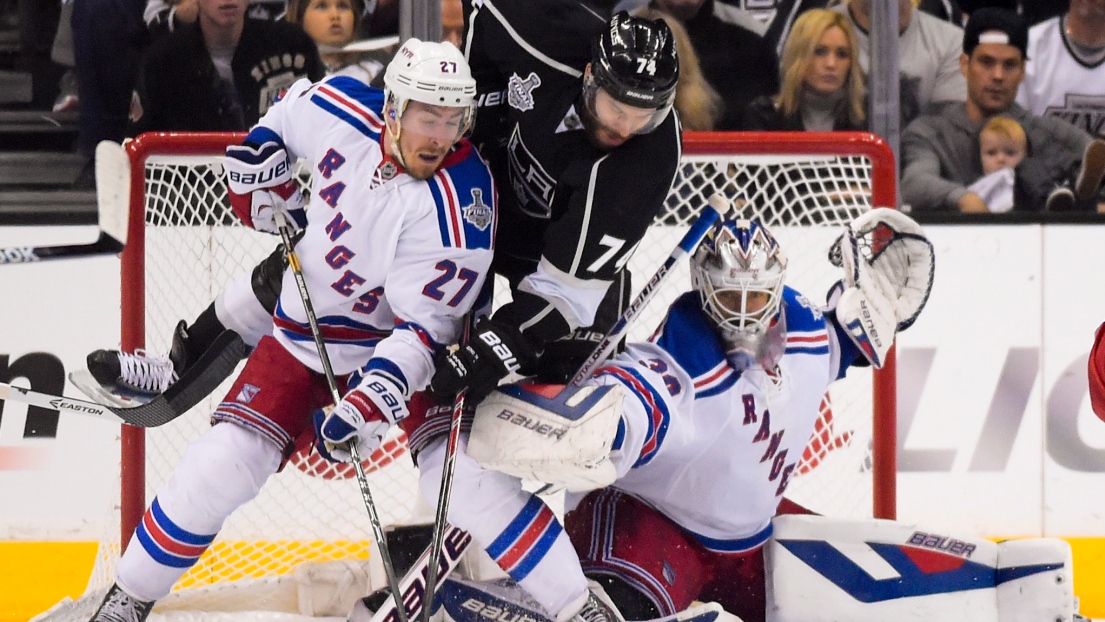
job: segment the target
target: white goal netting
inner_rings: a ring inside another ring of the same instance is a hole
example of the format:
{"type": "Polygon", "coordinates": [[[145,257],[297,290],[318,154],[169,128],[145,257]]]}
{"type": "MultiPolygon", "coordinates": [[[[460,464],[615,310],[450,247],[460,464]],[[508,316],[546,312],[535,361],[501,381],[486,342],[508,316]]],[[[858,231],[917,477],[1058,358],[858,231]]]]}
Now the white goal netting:
{"type": "MultiPolygon", "coordinates": [[[[720,191],[735,200],[744,215],[761,220],[777,236],[789,259],[788,283],[818,304],[839,275],[826,259],[827,249],[846,223],[875,204],[894,206],[893,160],[888,148],[872,135],[776,134],[687,135],[683,162],[664,211],[629,263],[637,287],[644,283],[666,257],[711,194],[720,191]]],[[[163,140],[148,135],[129,145],[135,174],[143,180],[135,197],[145,222],[144,244],[132,236],[124,262],[144,278],[144,290],[129,303],[124,292],[124,323],[144,318],[144,345],[151,352],[167,352],[175,322],[193,319],[212,301],[230,279],[252,267],[275,248],[278,239],[243,228],[230,210],[218,156],[234,135],[175,135],[163,140]]],[[[282,472],[270,479],[257,499],[230,516],[214,544],[155,611],[270,609],[306,613],[295,584],[296,567],[336,560],[366,560],[375,557],[370,525],[351,471],[296,455],[282,472]],[[243,599],[244,585],[263,586],[243,599]]],[[[821,419],[787,496],[822,513],[841,516],[887,515],[893,511],[893,464],[876,455],[894,442],[876,435],[872,372],[857,369],[833,386],[825,401],[821,419]],[[875,462],[891,467],[872,476],[875,462]]],[[[168,477],[188,443],[206,429],[209,415],[226,390],[225,384],[200,406],[164,427],[146,430],[145,456],[127,456],[145,466],[144,499],[130,494],[114,501],[114,526],[119,524],[119,506],[142,509],[168,477]]],[[[366,463],[374,497],[384,525],[432,520],[432,510],[419,501],[414,470],[402,437],[394,437],[366,463]]],[[[630,331],[630,340],[647,339],[677,295],[691,287],[685,261],[630,331]]],[[[88,590],[90,603],[111,583],[120,548],[118,527],[104,536],[88,590]]],[[[369,582],[378,587],[382,572],[368,564],[369,582]]],[[[893,418],[892,410],[878,415],[893,418]]]]}

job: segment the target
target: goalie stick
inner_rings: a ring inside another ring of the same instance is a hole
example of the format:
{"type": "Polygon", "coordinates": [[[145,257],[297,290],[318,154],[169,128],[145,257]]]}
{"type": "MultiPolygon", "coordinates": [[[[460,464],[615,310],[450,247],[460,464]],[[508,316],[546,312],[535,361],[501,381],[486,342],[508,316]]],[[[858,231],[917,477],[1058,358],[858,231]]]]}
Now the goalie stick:
{"type": "Polygon", "coordinates": [[[140,427],[158,427],[175,419],[193,407],[219,386],[230,374],[250,349],[237,334],[231,331],[224,331],[178,381],[169,387],[166,391],[147,403],[131,407],[106,406],[95,402],[46,394],[0,382],[0,401],[16,401],[61,412],[95,417],[108,421],[140,427]]]}
{"type": "Polygon", "coordinates": [[[728,215],[733,208],[733,203],[718,192],[708,199],[708,204],[668,257],[625,310],[622,315],[571,380],[570,385],[577,385],[594,373],[595,369],[607,358],[628,330],[629,324],[638,317],[643,309],[651,300],[663,282],[667,279],[676,263],[685,256],[693,252],[713,225],[728,215]]]}
{"type": "Polygon", "coordinates": [[[73,258],[106,254],[118,254],[124,249],[127,237],[129,215],[130,163],[125,149],[119,144],[109,141],[102,141],[96,146],[95,169],[99,235],[96,241],[86,244],[9,247],[0,248],[0,265],[32,263],[47,260],[73,258]]]}
{"type": "MultiPolygon", "coordinates": [[[[610,353],[626,332],[630,323],[637,318],[669,275],[676,262],[694,251],[713,225],[732,211],[733,203],[720,194],[714,194],[710,198],[706,207],[657,271],[625,310],[619,320],[610,330],[574,376],[570,384],[577,385],[591,375],[598,366],[610,353]]],[[[422,612],[422,594],[427,593],[425,579],[429,573],[430,559],[430,546],[404,577],[401,584],[406,606],[414,620],[431,612],[422,612]],[[406,586],[417,582],[419,587],[418,598],[412,607],[406,586]]],[[[388,598],[372,618],[372,622],[398,622],[394,617],[396,610],[394,598],[388,598]]],[[[459,534],[468,534],[446,522],[443,530],[445,542],[452,540],[460,542],[459,534]]],[[[452,567],[444,563],[439,563],[436,576],[444,577],[452,567]]],[[[471,538],[463,540],[462,548],[455,554],[462,555],[469,544],[471,538]]],[[[450,475],[448,462],[443,470],[443,479],[450,475]]],[[[539,490],[537,494],[550,491],[547,486],[539,490]]],[[[447,513],[447,509],[443,512],[439,506],[439,518],[447,513]]],[[[452,442],[452,427],[447,442],[452,442]]],[[[430,582],[436,594],[437,586],[430,582]]],[[[458,396],[458,405],[464,399],[458,396]]],[[[435,532],[439,528],[435,520],[435,532]]]]}

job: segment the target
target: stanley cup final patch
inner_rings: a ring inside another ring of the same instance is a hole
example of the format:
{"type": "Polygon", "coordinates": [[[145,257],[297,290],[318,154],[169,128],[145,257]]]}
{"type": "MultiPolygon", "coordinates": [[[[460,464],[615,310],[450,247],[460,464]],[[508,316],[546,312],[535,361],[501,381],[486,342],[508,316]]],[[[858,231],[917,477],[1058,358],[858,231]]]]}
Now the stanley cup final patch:
{"type": "Polygon", "coordinates": [[[462,212],[464,220],[470,223],[481,231],[486,231],[492,220],[492,207],[482,202],[482,190],[474,187],[471,191],[473,202],[462,208],[462,212]]]}
{"type": "Polygon", "coordinates": [[[522,111],[530,110],[534,108],[534,99],[532,95],[532,91],[542,84],[536,73],[532,72],[524,80],[515,73],[510,76],[507,87],[507,94],[508,104],[512,107],[522,111]]]}

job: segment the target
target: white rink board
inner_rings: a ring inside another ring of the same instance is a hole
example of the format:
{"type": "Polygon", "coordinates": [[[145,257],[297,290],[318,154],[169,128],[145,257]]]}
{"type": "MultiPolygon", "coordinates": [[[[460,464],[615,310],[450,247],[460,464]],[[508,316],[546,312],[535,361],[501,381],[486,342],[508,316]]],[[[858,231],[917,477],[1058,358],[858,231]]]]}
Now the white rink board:
{"type": "MultiPolygon", "coordinates": [[[[915,326],[901,337],[899,363],[910,362],[927,375],[899,372],[899,402],[918,393],[909,434],[899,439],[904,463],[898,486],[899,518],[934,528],[996,536],[1034,535],[1105,536],[1105,500],[1097,493],[1105,466],[1105,426],[1091,414],[1085,395],[1085,362],[1095,327],[1105,320],[1105,290],[1098,284],[1105,267],[1102,226],[928,227],[937,249],[937,282],[927,309],[915,326]],[[1031,386],[1008,385],[1010,352],[1040,363],[1026,372],[1031,386]],[[1049,420],[1062,444],[1049,449],[1044,440],[1049,420]],[[1018,391],[1025,394],[1024,408],[1010,402],[1018,391]]],[[[0,426],[0,540],[98,540],[103,533],[106,504],[117,479],[118,427],[74,416],[60,418],[57,438],[23,439],[25,406],[5,403],[0,426]]],[[[91,350],[118,343],[118,259],[109,257],[0,267],[0,354],[12,361],[35,351],[58,357],[68,372],[91,350]]],[[[12,245],[28,239],[28,228],[0,229],[0,244],[12,245]]],[[[794,283],[817,303],[824,295],[823,284],[794,283]]],[[[654,242],[669,249],[681,231],[664,240],[654,242]]],[[[633,337],[643,338],[653,327],[638,327],[633,337]]],[[[797,250],[787,249],[797,270],[797,250]]],[[[65,394],[80,398],[78,391],[67,386],[65,394]]],[[[787,247],[785,231],[776,233],[787,247]]]]}

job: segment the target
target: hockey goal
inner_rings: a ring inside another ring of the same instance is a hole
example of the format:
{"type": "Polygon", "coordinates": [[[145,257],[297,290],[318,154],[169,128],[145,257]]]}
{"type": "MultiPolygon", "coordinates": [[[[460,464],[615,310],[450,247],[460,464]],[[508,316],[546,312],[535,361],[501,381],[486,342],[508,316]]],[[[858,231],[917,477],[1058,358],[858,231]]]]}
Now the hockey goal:
{"type": "MultiPolygon", "coordinates": [[[[665,209],[629,264],[640,286],[664,259],[711,194],[719,190],[735,200],[743,213],[764,223],[775,233],[789,259],[788,282],[818,304],[840,273],[826,260],[827,250],[843,225],[872,206],[896,206],[894,159],[888,146],[876,136],[861,133],[687,133],[681,165],[665,209]]],[[[276,238],[241,227],[229,208],[220,162],[225,146],[242,138],[233,134],[146,134],[126,145],[132,163],[131,228],[122,264],[122,347],[166,352],[174,324],[196,317],[232,277],[249,270],[276,246],[276,238]]],[[[258,498],[234,514],[199,563],[185,575],[159,609],[304,609],[293,586],[242,602],[240,584],[280,585],[307,563],[375,558],[369,521],[349,471],[297,455],[283,471],[271,478],[258,498]]],[[[895,517],[895,387],[893,355],[884,371],[855,370],[833,386],[788,496],[825,515],[895,517]]],[[[121,492],[111,533],[105,537],[88,588],[90,597],[110,584],[121,547],[188,444],[208,426],[208,416],[227,388],[222,387],[206,402],[165,427],[146,430],[122,426],[121,492]]],[[[371,487],[384,525],[431,520],[432,511],[418,499],[415,473],[402,437],[394,437],[365,463],[371,487]]],[[[691,287],[685,262],[632,329],[630,339],[647,339],[676,295],[691,287]]],[[[370,570],[377,587],[382,572],[370,570]]]]}

